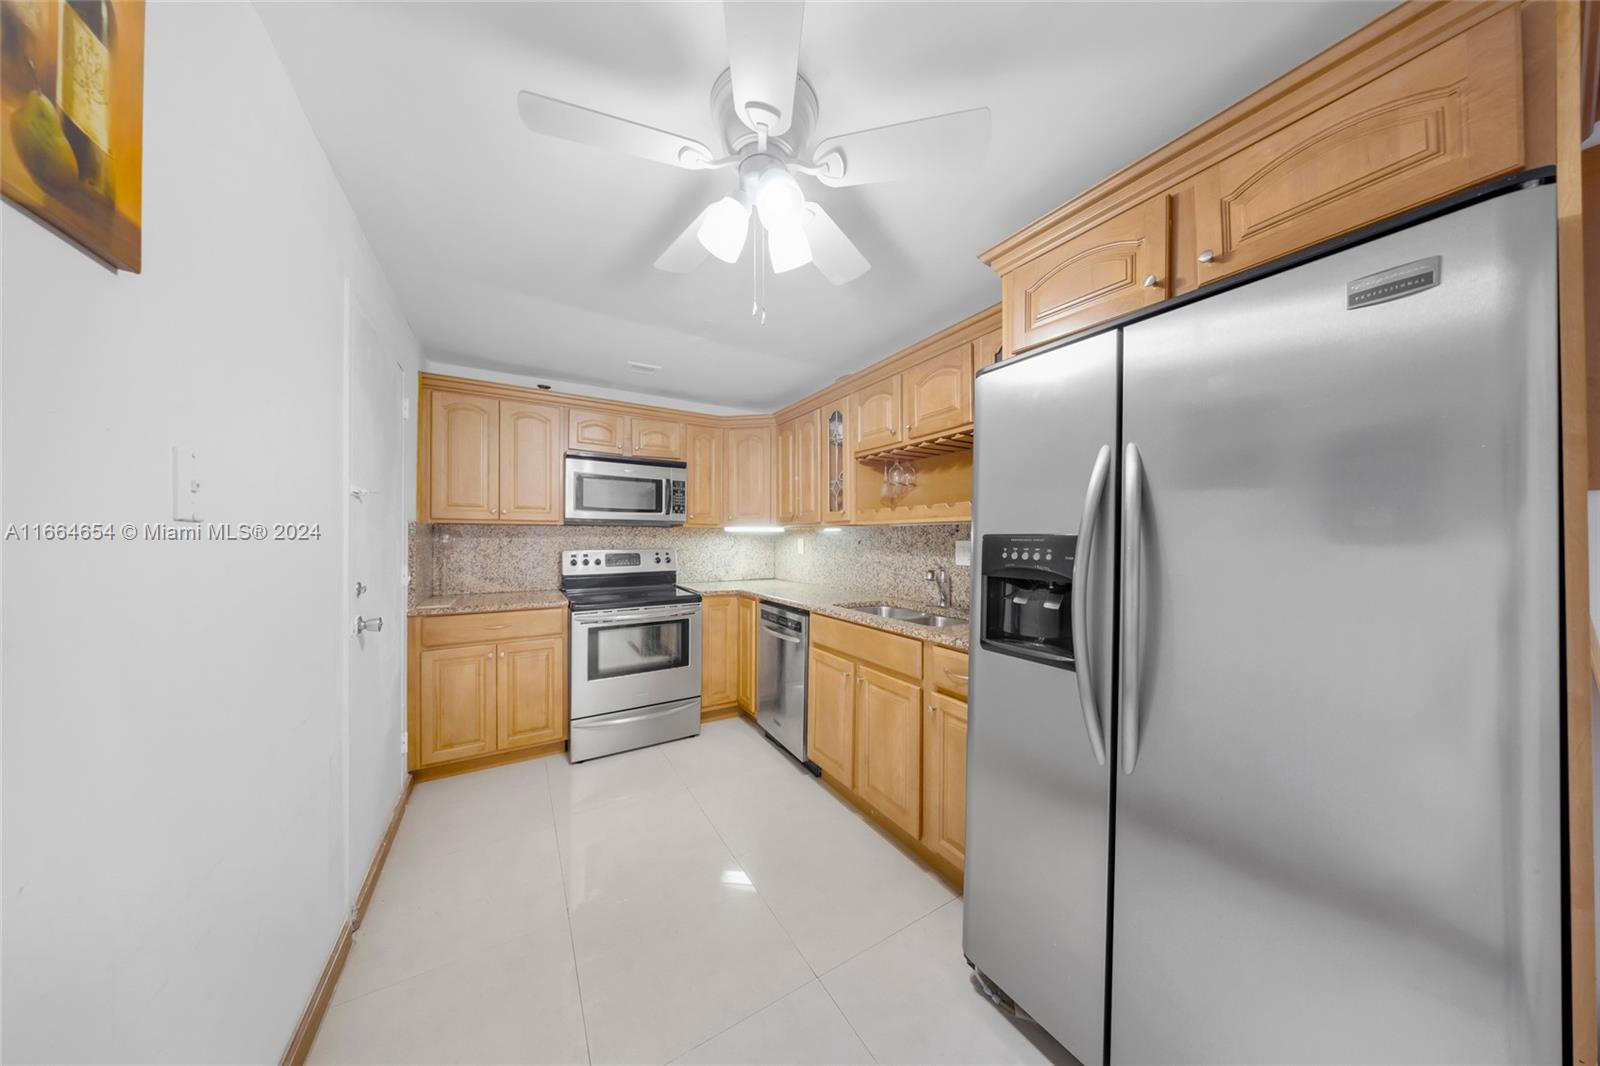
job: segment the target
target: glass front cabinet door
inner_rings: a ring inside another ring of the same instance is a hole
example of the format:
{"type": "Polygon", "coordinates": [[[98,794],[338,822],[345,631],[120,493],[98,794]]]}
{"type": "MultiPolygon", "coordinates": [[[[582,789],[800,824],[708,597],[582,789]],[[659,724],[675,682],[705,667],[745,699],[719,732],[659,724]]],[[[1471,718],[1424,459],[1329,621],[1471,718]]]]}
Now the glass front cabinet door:
{"type": "Polygon", "coordinates": [[[853,463],[848,444],[847,403],[824,408],[824,466],[825,482],[823,525],[848,522],[851,514],[852,468],[853,463]]]}

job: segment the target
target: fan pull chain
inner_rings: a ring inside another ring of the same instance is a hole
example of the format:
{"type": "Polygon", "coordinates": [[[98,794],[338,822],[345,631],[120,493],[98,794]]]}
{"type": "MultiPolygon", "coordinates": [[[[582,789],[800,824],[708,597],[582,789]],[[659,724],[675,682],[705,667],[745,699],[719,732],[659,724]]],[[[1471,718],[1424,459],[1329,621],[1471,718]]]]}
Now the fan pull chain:
{"type": "Polygon", "coordinates": [[[755,237],[752,242],[753,296],[751,316],[758,318],[759,324],[764,325],[766,320],[766,313],[764,305],[765,271],[761,268],[764,261],[766,236],[762,226],[754,225],[755,237]]]}

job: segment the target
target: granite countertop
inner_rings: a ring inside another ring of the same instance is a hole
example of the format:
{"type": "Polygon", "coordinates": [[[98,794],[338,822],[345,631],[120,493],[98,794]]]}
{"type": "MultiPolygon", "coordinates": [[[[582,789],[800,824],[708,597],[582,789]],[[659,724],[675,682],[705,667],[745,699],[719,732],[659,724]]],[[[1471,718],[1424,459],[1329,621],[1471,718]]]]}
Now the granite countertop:
{"type": "MultiPolygon", "coordinates": [[[[730,581],[684,582],[683,586],[701,594],[742,593],[860,625],[876,628],[962,651],[968,650],[969,633],[966,627],[944,629],[852,611],[845,605],[883,602],[919,610],[935,610],[950,614],[966,614],[966,609],[956,607],[941,609],[925,603],[915,603],[875,594],[869,589],[768,579],[745,579],[730,581]]],[[[566,607],[567,599],[556,589],[532,589],[506,592],[429,596],[417,600],[408,613],[413,616],[429,616],[566,607]]]]}
{"type": "Polygon", "coordinates": [[[431,596],[418,599],[409,609],[408,614],[412,616],[447,615],[566,607],[568,601],[560,591],[553,589],[531,589],[519,591],[431,596]]]}
{"type": "Polygon", "coordinates": [[[914,638],[965,652],[969,645],[969,630],[965,627],[944,629],[848,610],[846,604],[888,603],[904,607],[956,615],[967,615],[967,609],[962,607],[940,608],[924,603],[912,603],[893,597],[874,595],[871,590],[852,587],[805,583],[773,579],[746,579],[730,581],[685,582],[683,586],[702,594],[744,593],[825,616],[914,638]]]}

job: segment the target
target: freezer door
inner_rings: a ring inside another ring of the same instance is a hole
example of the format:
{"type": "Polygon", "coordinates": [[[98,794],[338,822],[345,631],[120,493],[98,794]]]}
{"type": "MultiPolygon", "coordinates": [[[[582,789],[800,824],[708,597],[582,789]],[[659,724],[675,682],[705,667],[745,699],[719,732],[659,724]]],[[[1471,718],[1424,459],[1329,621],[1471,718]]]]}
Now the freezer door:
{"type": "Polygon", "coordinates": [[[1110,1058],[1120,1063],[1205,1062],[1557,1062],[1562,1050],[1558,421],[1553,188],[1541,187],[1500,197],[1127,328],[1124,338],[1124,436],[1143,473],[1125,503],[1123,746],[1117,797],[1110,1058]]]}
{"type": "Polygon", "coordinates": [[[1085,632],[1073,634],[1079,669],[1088,667],[1105,727],[1109,727],[1112,676],[1116,421],[1118,339],[1113,332],[1017,362],[979,377],[975,391],[976,428],[973,605],[974,629],[970,655],[969,750],[964,946],[968,959],[1087,1065],[1103,1062],[1110,764],[1097,761],[1080,699],[1077,671],[992,651],[980,645],[986,614],[981,544],[987,534],[1056,534],[1081,536],[1087,490],[1098,454],[1105,450],[1105,487],[1085,580],[1085,632]]]}

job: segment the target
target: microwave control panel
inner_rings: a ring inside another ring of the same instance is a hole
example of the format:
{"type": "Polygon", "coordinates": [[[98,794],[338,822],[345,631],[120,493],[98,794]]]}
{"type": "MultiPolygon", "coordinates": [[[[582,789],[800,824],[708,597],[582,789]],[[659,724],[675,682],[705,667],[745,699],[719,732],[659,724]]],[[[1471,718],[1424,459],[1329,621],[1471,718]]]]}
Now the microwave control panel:
{"type": "Polygon", "coordinates": [[[676,515],[684,515],[686,511],[686,480],[673,479],[668,482],[669,490],[669,514],[676,515]]]}

